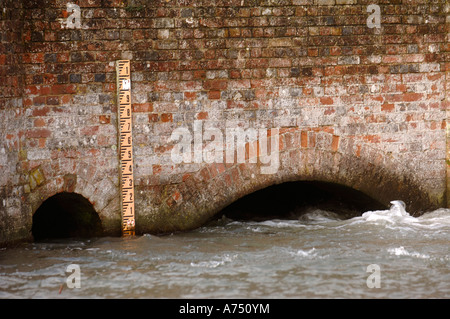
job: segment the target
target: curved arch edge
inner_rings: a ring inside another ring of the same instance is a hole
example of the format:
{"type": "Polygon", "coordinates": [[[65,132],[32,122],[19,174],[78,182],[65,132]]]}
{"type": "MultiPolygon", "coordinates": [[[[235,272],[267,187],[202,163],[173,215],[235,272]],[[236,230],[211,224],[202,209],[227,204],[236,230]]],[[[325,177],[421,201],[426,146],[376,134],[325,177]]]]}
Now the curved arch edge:
{"type": "MultiPolygon", "coordinates": [[[[268,175],[260,174],[260,165],[245,163],[226,166],[222,164],[207,164],[195,173],[187,174],[182,183],[155,186],[158,190],[152,196],[160,196],[157,207],[147,208],[144,202],[138,204],[137,211],[141,211],[138,224],[141,232],[162,233],[194,229],[202,225],[228,205],[244,196],[272,185],[295,181],[315,181],[333,183],[349,187],[371,197],[387,207],[392,200],[400,199],[406,203],[408,211],[414,216],[439,207],[443,198],[434,196],[425,189],[416,173],[399,159],[382,153],[369,145],[356,143],[352,140],[326,132],[324,136],[330,142],[323,147],[303,147],[298,144],[291,147],[284,143],[286,136],[280,146],[280,168],[275,174],[268,175]]],[[[295,134],[300,133],[293,130],[287,134],[295,134]]],[[[141,191],[146,193],[146,187],[142,186],[141,191]]]]}

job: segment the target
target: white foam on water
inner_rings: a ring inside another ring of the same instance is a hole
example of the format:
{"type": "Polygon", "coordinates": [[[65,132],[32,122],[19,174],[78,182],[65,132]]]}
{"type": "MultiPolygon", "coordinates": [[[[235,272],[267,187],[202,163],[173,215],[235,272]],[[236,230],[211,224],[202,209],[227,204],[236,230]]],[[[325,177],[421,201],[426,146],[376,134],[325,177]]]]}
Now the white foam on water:
{"type": "Polygon", "coordinates": [[[399,200],[390,201],[392,205],[389,210],[385,210],[369,211],[362,214],[362,219],[366,221],[385,221],[393,223],[404,222],[408,223],[412,223],[417,222],[417,219],[411,216],[406,210],[404,202],[399,200]]]}
{"type": "Polygon", "coordinates": [[[257,223],[259,224],[257,225],[267,226],[277,228],[284,228],[299,227],[303,227],[304,225],[299,224],[294,220],[282,220],[272,219],[274,220],[269,220],[257,223]]]}
{"type": "Polygon", "coordinates": [[[419,221],[420,225],[425,227],[432,228],[450,227],[450,209],[446,208],[441,208],[434,211],[426,213],[416,219],[419,221]]]}
{"type": "Polygon", "coordinates": [[[422,254],[418,252],[412,251],[413,252],[408,251],[402,246],[394,248],[388,248],[388,253],[392,255],[401,256],[409,256],[424,259],[429,259],[430,257],[430,256],[426,254],[422,254]]]}
{"type": "Polygon", "coordinates": [[[368,211],[364,213],[359,217],[355,217],[350,220],[351,222],[358,223],[362,222],[365,223],[382,224],[388,227],[395,226],[412,228],[431,229],[450,227],[450,209],[444,208],[438,209],[434,211],[423,214],[422,216],[416,217],[411,216],[406,210],[405,203],[400,200],[391,201],[392,206],[387,210],[368,211]]]}
{"type": "Polygon", "coordinates": [[[323,226],[317,225],[311,226],[297,220],[287,220],[274,219],[258,222],[245,222],[246,228],[252,232],[261,233],[267,232],[267,228],[277,229],[282,231],[282,229],[305,228],[310,229],[311,227],[316,228],[323,228],[323,226]]]}
{"type": "Polygon", "coordinates": [[[221,256],[217,256],[219,260],[211,260],[203,261],[195,263],[196,262],[191,262],[190,265],[192,267],[211,268],[215,268],[226,264],[232,262],[236,259],[237,255],[230,255],[226,254],[221,256]]]}
{"type": "Polygon", "coordinates": [[[342,219],[339,214],[333,212],[320,209],[313,209],[302,215],[298,218],[299,221],[311,223],[318,223],[327,222],[338,221],[342,220],[342,219]]]}
{"type": "Polygon", "coordinates": [[[315,248],[314,247],[308,250],[304,250],[300,249],[296,251],[292,252],[290,252],[291,255],[300,257],[305,258],[310,258],[315,257],[317,256],[317,252],[315,248]]]}

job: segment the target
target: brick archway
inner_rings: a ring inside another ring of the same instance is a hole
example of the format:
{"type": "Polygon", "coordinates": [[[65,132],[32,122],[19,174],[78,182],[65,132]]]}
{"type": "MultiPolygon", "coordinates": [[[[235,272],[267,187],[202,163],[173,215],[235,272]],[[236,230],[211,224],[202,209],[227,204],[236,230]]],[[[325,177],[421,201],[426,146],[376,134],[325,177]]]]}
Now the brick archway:
{"type": "Polygon", "coordinates": [[[97,237],[103,235],[103,227],[100,219],[92,204],[84,197],[76,193],[63,192],[52,196],[43,202],[36,211],[33,216],[32,233],[34,240],[43,240],[57,238],[84,237],[97,237]]]}
{"type": "Polygon", "coordinates": [[[171,232],[192,229],[202,225],[226,206],[244,196],[272,185],[295,181],[314,181],[332,183],[350,187],[367,195],[388,207],[391,200],[402,199],[412,214],[420,214],[424,207],[434,208],[433,203],[425,192],[415,180],[408,167],[400,165],[397,159],[387,157],[365,143],[356,143],[350,139],[336,135],[332,131],[316,129],[307,131],[289,128],[280,131],[279,140],[279,148],[280,168],[275,174],[261,174],[260,164],[241,163],[232,165],[217,163],[205,165],[196,173],[184,175],[182,183],[149,187],[142,185],[137,187],[141,198],[155,198],[155,204],[152,209],[147,201],[137,201],[137,226],[139,232],[171,232]]]}
{"type": "MultiPolygon", "coordinates": [[[[27,195],[25,203],[28,203],[33,216],[42,205],[50,199],[61,194],[67,194],[69,198],[78,196],[86,202],[92,206],[92,210],[97,214],[101,224],[102,230],[102,234],[107,235],[121,235],[121,229],[120,223],[121,219],[120,212],[119,192],[117,186],[113,184],[109,178],[105,177],[95,182],[86,179],[80,174],[66,174],[64,175],[55,177],[46,181],[27,195]]],[[[77,200],[73,204],[77,206],[77,200]]]]}

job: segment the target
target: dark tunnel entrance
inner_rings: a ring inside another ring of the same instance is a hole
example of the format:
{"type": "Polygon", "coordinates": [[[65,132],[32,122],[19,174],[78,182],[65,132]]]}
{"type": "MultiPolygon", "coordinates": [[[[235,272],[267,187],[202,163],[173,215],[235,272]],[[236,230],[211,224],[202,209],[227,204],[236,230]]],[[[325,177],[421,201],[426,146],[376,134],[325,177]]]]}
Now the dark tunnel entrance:
{"type": "Polygon", "coordinates": [[[32,234],[35,241],[40,241],[49,239],[64,238],[82,238],[97,237],[102,235],[102,225],[99,217],[93,206],[87,199],[80,195],[75,193],[59,193],[46,200],[37,210],[33,216],[32,234]]]}
{"type": "Polygon", "coordinates": [[[298,182],[288,182],[268,187],[245,196],[223,209],[217,216],[223,216],[236,220],[251,220],[258,221],[272,219],[296,219],[314,209],[318,209],[331,212],[338,214],[340,218],[345,219],[359,216],[363,213],[370,210],[386,209],[389,208],[361,192],[345,186],[333,183],[310,181],[300,181],[298,182]]]}

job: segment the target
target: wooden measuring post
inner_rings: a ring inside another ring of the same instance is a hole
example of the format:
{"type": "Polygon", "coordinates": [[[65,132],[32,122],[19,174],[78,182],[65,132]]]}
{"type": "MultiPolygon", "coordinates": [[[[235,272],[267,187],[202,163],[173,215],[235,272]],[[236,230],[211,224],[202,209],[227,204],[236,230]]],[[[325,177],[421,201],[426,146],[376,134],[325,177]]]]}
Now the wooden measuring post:
{"type": "Polygon", "coordinates": [[[120,166],[121,170],[120,175],[121,197],[122,229],[123,236],[135,235],[135,230],[134,192],[133,161],[132,136],[132,120],[131,97],[130,60],[120,60],[116,62],[117,87],[118,105],[119,144],[119,148],[120,166]]]}

